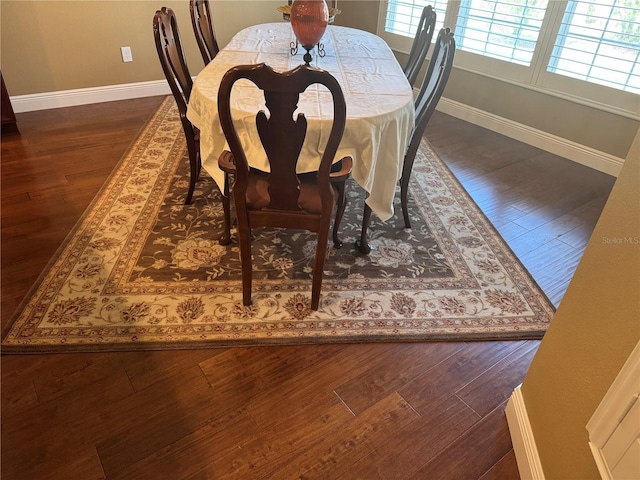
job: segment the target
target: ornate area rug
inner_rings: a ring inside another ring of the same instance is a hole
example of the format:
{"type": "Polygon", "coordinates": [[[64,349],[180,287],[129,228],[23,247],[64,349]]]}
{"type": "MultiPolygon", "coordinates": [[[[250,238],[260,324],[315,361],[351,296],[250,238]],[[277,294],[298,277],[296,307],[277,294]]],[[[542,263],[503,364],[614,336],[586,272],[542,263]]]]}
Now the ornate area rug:
{"type": "Polygon", "coordinates": [[[188,161],[178,113],[170,96],[153,116],[20,307],[3,336],[2,352],[21,352],[119,350],[281,343],[502,339],[541,338],[555,310],[493,228],[425,141],[417,155],[410,192],[410,212],[413,228],[404,230],[398,195],[395,217],[383,224],[373,214],[369,234],[372,252],[365,256],[353,247],[360,231],[365,192],[352,181],[348,186],[349,205],[340,230],[345,245],[337,251],[332,246],[326,261],[320,307],[318,312],[309,310],[312,266],[315,250],[315,234],[277,229],[255,229],[253,305],[241,306],[241,269],[237,242],[225,247],[218,244],[222,223],[220,192],[204,170],[197,186],[192,206],[182,205],[188,186],[188,161]]]}

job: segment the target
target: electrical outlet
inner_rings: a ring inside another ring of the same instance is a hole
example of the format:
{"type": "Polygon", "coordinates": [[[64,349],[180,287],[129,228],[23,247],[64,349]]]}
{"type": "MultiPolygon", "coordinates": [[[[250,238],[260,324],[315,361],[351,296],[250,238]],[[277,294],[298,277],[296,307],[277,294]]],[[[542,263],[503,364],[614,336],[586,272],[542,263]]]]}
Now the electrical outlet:
{"type": "Polygon", "coordinates": [[[131,62],[133,61],[131,49],[129,46],[123,46],[125,47],[121,47],[121,51],[122,57],[123,62],[131,62]]]}

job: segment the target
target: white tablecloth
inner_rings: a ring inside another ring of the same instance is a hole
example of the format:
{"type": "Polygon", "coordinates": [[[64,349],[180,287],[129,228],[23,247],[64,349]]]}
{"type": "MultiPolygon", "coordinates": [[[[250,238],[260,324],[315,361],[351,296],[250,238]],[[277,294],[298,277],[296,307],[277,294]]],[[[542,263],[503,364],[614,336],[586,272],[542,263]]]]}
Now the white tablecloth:
{"type": "MultiPolygon", "coordinates": [[[[314,50],[312,66],[330,71],[337,79],[343,90],[347,107],[347,123],[337,158],[349,155],[354,159],[353,178],[369,193],[367,203],[380,219],[386,220],[393,215],[393,201],[396,184],[402,172],[402,163],[414,121],[414,109],[412,89],[388,45],[379,37],[364,31],[331,25],[327,29],[322,40],[326,55],[321,58],[314,50]]],[[[224,177],[216,162],[226,143],[218,118],[217,109],[218,86],[223,75],[230,68],[237,65],[265,62],[277,71],[287,71],[303,63],[304,48],[300,47],[296,56],[290,54],[290,43],[295,40],[290,24],[285,22],[257,25],[240,31],[197,76],[190,99],[187,117],[201,132],[201,154],[204,168],[220,186],[224,177]]],[[[333,116],[329,92],[322,87],[313,87],[301,96],[299,107],[308,119],[308,132],[298,166],[299,172],[317,170],[319,145],[324,146],[331,125],[325,120],[333,116]]],[[[233,117],[239,126],[239,135],[252,167],[268,170],[268,163],[260,142],[255,125],[256,106],[264,109],[264,98],[254,85],[246,80],[237,83],[231,99],[233,117]]]]}

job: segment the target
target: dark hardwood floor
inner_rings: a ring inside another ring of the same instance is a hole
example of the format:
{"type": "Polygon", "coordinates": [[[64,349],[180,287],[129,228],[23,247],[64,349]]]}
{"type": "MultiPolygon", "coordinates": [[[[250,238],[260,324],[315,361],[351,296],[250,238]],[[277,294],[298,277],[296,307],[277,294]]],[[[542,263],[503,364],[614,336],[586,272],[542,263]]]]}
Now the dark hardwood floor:
{"type": "MultiPolygon", "coordinates": [[[[507,398],[522,380],[538,346],[538,341],[498,341],[494,342],[328,345],[55,355],[5,355],[1,356],[2,479],[259,479],[519,479],[504,411],[507,398]]],[[[2,326],[6,325],[15,309],[162,98],[151,98],[17,114],[21,136],[2,137],[2,246],[2,326]]],[[[615,179],[611,177],[437,112],[425,134],[556,306],[560,302],[615,179]]]]}

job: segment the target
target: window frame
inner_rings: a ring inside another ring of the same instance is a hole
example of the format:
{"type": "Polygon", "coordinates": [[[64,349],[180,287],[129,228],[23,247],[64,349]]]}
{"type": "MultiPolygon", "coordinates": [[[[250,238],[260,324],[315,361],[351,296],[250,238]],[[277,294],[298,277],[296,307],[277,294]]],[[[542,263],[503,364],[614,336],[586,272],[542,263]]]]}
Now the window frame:
{"type": "MultiPolygon", "coordinates": [[[[551,57],[558,32],[569,0],[549,0],[530,66],[521,65],[457,49],[453,69],[461,69],[500,81],[514,84],[603,110],[619,114],[629,118],[640,120],[640,95],[547,71],[547,66],[551,57]]],[[[377,34],[383,38],[394,51],[407,54],[410,50],[413,38],[391,33],[385,31],[386,14],[389,0],[380,0],[377,34]]],[[[457,18],[462,0],[448,0],[444,21],[444,25],[450,27],[455,32],[457,18]]]]}

